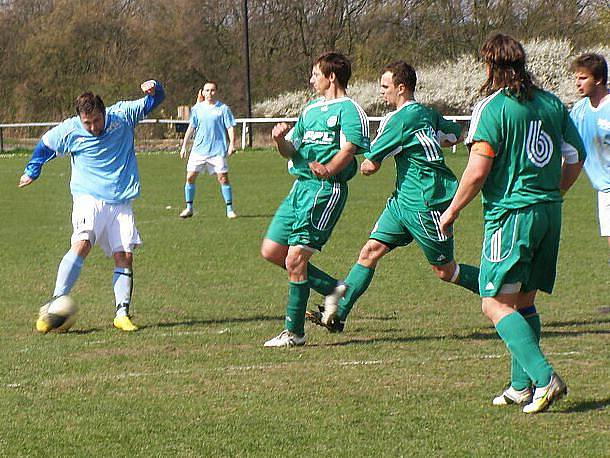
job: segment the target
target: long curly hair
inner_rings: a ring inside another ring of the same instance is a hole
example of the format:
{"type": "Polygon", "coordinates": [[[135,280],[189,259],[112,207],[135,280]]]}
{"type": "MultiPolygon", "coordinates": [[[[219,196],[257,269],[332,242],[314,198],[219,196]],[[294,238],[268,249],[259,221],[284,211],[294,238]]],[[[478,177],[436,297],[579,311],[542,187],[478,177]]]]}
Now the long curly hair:
{"type": "Polygon", "coordinates": [[[500,89],[507,89],[509,93],[520,100],[533,98],[533,91],[538,88],[532,76],[526,69],[526,54],[522,45],[514,38],[508,35],[498,33],[490,36],[482,46],[480,53],[487,67],[487,78],[480,90],[481,95],[489,95],[500,89]]]}

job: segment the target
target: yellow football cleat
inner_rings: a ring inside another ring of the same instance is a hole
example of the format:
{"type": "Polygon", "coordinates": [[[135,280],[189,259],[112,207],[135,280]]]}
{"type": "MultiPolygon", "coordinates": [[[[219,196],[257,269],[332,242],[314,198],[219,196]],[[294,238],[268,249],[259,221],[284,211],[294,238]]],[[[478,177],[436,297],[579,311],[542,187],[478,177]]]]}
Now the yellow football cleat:
{"type": "Polygon", "coordinates": [[[120,330],[128,332],[135,331],[139,328],[133,324],[129,316],[124,315],[119,317],[115,317],[113,323],[114,327],[120,330]]]}

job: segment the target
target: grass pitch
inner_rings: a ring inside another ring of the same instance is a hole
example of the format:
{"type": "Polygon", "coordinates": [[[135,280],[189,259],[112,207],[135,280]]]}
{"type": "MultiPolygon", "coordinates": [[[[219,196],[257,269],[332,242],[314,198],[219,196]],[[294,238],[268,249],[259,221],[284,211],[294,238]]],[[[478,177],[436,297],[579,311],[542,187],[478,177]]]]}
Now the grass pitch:
{"type": "MultiPolygon", "coordinates": [[[[129,335],[113,330],[112,262],[94,248],[72,295],[80,306],[78,321],[70,333],[39,335],[32,331],[38,308],[52,293],[57,264],[69,246],[71,198],[68,190],[69,160],[59,159],[47,164],[40,180],[22,191],[15,187],[28,156],[0,157],[0,249],[2,322],[0,380],[0,456],[379,456],[610,456],[610,316],[597,310],[610,304],[606,242],[598,236],[594,194],[584,177],[566,199],[558,279],[554,296],[540,295],[537,305],[543,319],[543,349],[570,388],[569,396],[546,413],[527,417],[515,407],[494,408],[490,402],[508,380],[509,362],[506,349],[480,311],[480,300],[467,291],[437,281],[417,246],[397,249],[382,260],[369,290],[357,304],[343,334],[335,335],[307,324],[308,345],[290,350],[262,348],[263,341],[281,332],[287,288],[285,272],[258,257],[260,241],[275,210],[292,185],[283,160],[269,150],[241,152],[230,161],[237,220],[226,220],[218,186],[214,178],[201,176],[198,182],[195,217],[185,221],[177,217],[183,198],[184,163],[174,155],[152,154],[139,156],[144,193],[134,206],[144,245],[136,254],[133,313],[141,331],[129,335]]],[[[349,202],[329,244],[313,261],[337,277],[346,276],[394,184],[394,166],[387,162],[378,175],[368,178],[360,176],[351,181],[349,202]]],[[[479,200],[462,213],[456,228],[456,257],[461,262],[478,263],[482,229],[479,200]]],[[[459,176],[467,160],[462,149],[447,161],[459,176]]],[[[322,299],[312,292],[310,306],[322,299]]]]}

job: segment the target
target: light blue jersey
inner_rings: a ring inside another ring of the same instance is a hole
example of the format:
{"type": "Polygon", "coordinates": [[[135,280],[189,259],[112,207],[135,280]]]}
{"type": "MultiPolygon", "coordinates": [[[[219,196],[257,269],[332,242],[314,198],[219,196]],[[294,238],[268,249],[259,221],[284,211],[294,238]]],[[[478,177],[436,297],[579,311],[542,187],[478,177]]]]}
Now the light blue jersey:
{"type": "Polygon", "coordinates": [[[596,109],[592,106],[588,97],[584,98],[573,107],[570,114],[584,143],[587,154],[586,159],[584,164],[584,168],[594,188],[599,191],[606,192],[610,192],[610,95],[606,95],[596,109]]]}
{"type": "Polygon", "coordinates": [[[44,163],[57,156],[71,155],[72,171],[70,187],[73,196],[88,195],[111,204],[124,203],[137,197],[140,192],[140,180],[134,146],[134,130],[138,122],[164,99],[164,91],[160,84],[156,83],[155,96],[150,95],[134,101],[121,101],[106,109],[105,124],[101,135],[96,136],[88,132],[84,127],[79,116],[72,117],[45,133],[40,144],[35,150],[32,159],[24,171],[31,178],[37,178],[44,163]]]}
{"type": "Polygon", "coordinates": [[[226,157],[228,148],[227,129],[236,125],[235,119],[229,107],[221,102],[217,101],[212,105],[206,102],[200,102],[194,105],[191,110],[190,123],[195,130],[195,137],[192,148],[191,154],[196,154],[204,157],[219,156],[226,157]]]}

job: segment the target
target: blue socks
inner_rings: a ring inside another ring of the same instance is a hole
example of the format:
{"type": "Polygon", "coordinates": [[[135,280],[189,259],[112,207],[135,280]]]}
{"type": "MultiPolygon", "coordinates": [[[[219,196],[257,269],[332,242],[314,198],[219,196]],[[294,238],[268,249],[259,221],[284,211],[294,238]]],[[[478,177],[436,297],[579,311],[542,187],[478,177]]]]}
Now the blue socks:
{"type": "Polygon", "coordinates": [[[69,294],[74,284],[79,276],[85,260],[70,249],[64,256],[59,264],[55,288],[53,295],[55,297],[62,295],[69,294]]]}
{"type": "Polygon", "coordinates": [[[221,193],[227,207],[227,211],[232,211],[232,188],[230,184],[222,184],[221,187],[221,193]]]}
{"type": "Polygon", "coordinates": [[[128,268],[122,268],[116,267],[114,271],[113,280],[113,286],[116,303],[116,316],[123,316],[129,314],[129,307],[131,300],[133,285],[133,277],[132,270],[128,268]]]}
{"type": "Polygon", "coordinates": [[[184,188],[186,205],[188,209],[192,211],[193,209],[193,203],[195,195],[196,187],[196,186],[193,182],[193,184],[186,183],[184,188]]]}

